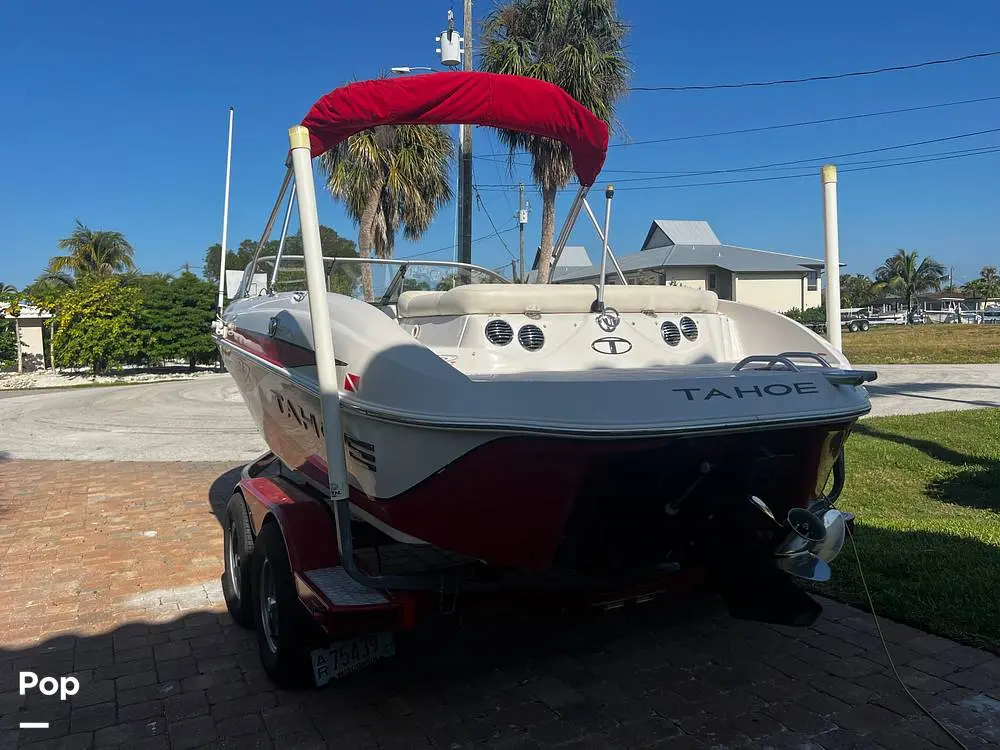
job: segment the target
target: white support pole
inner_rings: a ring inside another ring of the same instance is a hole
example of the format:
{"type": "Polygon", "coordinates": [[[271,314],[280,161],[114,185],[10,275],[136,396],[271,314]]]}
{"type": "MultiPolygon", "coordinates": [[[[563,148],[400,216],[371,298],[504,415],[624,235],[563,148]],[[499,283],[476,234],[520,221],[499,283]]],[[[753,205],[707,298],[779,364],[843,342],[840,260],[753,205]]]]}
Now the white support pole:
{"type": "Polygon", "coordinates": [[[608,185],[605,193],[606,201],[604,229],[602,235],[602,247],[601,268],[599,282],[598,297],[594,307],[594,312],[604,312],[604,296],[606,276],[608,251],[608,237],[610,229],[611,206],[614,192],[614,185],[608,185]]]}
{"type": "MultiPolygon", "coordinates": [[[[605,239],[605,235],[589,203],[585,197],[583,205],[589,216],[599,238],[603,243],[605,239]]],[[[608,244],[607,249],[608,255],[614,266],[622,284],[627,286],[628,282],[624,274],[617,261],[612,248],[608,244]]]]}
{"type": "Polygon", "coordinates": [[[336,371],[334,346],[327,302],[327,284],[319,230],[318,217],[308,130],[302,126],[295,126],[288,130],[302,238],[310,316],[320,393],[330,494],[333,501],[345,500],[349,494],[340,409],[340,390],[336,371]]]}
{"type": "Polygon", "coordinates": [[[224,296],[226,264],[230,184],[232,144],[234,109],[229,107],[229,128],[227,154],[225,189],[222,236],[221,243],[219,285],[217,302],[220,315],[224,306],[224,296]]]}
{"type": "Polygon", "coordinates": [[[828,164],[821,167],[821,177],[823,188],[826,284],[825,296],[826,300],[826,318],[827,338],[837,350],[842,350],[839,238],[837,204],[837,172],[835,164],[828,164]]]}

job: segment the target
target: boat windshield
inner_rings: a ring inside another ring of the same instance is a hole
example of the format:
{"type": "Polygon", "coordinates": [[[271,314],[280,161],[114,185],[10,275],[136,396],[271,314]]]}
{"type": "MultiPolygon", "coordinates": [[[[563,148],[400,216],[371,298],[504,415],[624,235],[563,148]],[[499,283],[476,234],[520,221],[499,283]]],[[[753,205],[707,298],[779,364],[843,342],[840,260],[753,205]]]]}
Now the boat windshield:
{"type": "MultiPolygon", "coordinates": [[[[503,284],[511,281],[492,270],[477,266],[448,261],[440,261],[346,257],[324,257],[328,291],[345,295],[374,304],[395,304],[400,293],[406,291],[442,291],[466,284],[503,284]]],[[[277,259],[275,255],[259,256],[251,273],[244,273],[241,296],[255,296],[307,290],[303,255],[297,254],[286,254],[277,259]]]]}

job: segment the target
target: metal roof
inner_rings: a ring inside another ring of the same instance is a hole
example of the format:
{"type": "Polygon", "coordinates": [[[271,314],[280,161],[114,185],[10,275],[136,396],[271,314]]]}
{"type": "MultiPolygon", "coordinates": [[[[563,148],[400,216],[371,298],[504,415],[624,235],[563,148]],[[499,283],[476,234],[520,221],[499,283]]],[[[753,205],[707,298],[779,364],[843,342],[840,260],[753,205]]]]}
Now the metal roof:
{"type": "MultiPolygon", "coordinates": [[[[661,247],[616,257],[623,272],[656,269],[667,266],[678,267],[716,267],[736,273],[768,272],[775,273],[795,272],[804,274],[811,270],[821,270],[824,265],[823,261],[808,257],[718,244],[701,245],[677,245],[661,247]]],[[[595,265],[588,268],[558,268],[552,278],[556,281],[582,280],[599,274],[599,267],[595,265]]],[[[609,263],[608,268],[613,273],[614,267],[609,263]]]]}
{"type": "Polygon", "coordinates": [[[693,220],[654,220],[641,249],[645,250],[668,245],[718,245],[722,244],[707,221],[693,220]]]}
{"type": "MultiPolygon", "coordinates": [[[[588,267],[594,265],[588,254],[585,246],[572,246],[566,245],[559,257],[558,268],[569,268],[588,267]]],[[[532,270],[537,270],[540,252],[536,250],[536,252],[532,266],[532,270]]]]}

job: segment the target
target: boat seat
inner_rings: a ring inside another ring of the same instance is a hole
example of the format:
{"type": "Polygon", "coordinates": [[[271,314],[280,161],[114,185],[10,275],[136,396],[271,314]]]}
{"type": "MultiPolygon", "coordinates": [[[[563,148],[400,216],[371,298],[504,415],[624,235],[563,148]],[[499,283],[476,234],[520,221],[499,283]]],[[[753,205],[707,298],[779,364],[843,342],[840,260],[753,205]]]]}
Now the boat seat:
{"type": "MultiPolygon", "coordinates": [[[[468,284],[442,292],[426,291],[406,291],[398,296],[397,317],[404,318],[482,314],[522,314],[526,312],[549,313],[588,313],[597,293],[597,286],[593,284],[468,284]]],[[[634,313],[650,310],[666,313],[715,313],[718,309],[718,298],[715,293],[686,287],[640,285],[629,286],[607,285],[605,289],[605,303],[622,313],[634,313]]]]}
{"type": "Polygon", "coordinates": [[[713,314],[718,311],[718,295],[714,292],[689,287],[677,286],[631,285],[605,285],[605,304],[621,312],[640,312],[647,310],[665,313],[696,313],[713,314]]]}

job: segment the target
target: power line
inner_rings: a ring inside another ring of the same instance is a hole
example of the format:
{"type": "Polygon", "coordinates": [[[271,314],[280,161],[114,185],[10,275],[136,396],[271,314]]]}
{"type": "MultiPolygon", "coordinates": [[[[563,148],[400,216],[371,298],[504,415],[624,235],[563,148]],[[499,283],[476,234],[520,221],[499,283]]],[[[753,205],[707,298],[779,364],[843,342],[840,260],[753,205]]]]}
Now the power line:
{"type": "Polygon", "coordinates": [[[609,147],[634,146],[701,139],[732,135],[746,134],[847,121],[949,107],[1000,100],[1000,96],[992,96],[964,100],[931,104],[902,108],[803,121],[716,132],[669,137],[611,144],[609,147]]]}
{"type": "Polygon", "coordinates": [[[807,158],[746,167],[711,170],[706,170],[653,177],[622,178],[615,182],[638,182],[680,176],[696,176],[745,172],[800,165],[812,162],[827,161],[866,154],[879,153],[887,151],[955,140],[993,133],[1000,132],[1000,127],[985,130],[945,137],[914,142],[817,157],[811,157],[807,158]]]}
{"type": "Polygon", "coordinates": [[[490,224],[493,229],[495,234],[501,242],[504,248],[513,261],[516,259],[503,238],[496,228],[491,216],[482,199],[477,186],[474,183],[473,188],[476,194],[477,203],[484,211],[490,224]]]}
{"type": "MultiPolygon", "coordinates": [[[[945,142],[982,135],[1000,132],[999,127],[972,132],[906,143],[823,156],[816,156],[800,159],[734,168],[718,169],[676,173],[661,173],[657,176],[628,178],[617,179],[616,182],[637,182],[682,177],[705,176],[719,174],[728,174],[763,170],[794,165],[802,165],[812,162],[827,161],[866,154],[879,153],[899,149],[945,142]]],[[[493,185],[481,185],[480,188],[501,188],[510,189],[515,185],[505,183],[493,185]]]]}
{"type": "MultiPolygon", "coordinates": [[[[990,96],[956,101],[935,103],[895,109],[853,114],[849,115],[731,130],[697,134],[693,134],[612,144],[608,147],[633,146],[694,140],[733,135],[747,134],[855,120],[965,105],[1000,100],[1000,96],[990,96]]],[[[649,170],[607,169],[604,173],[615,174],[666,174],[660,171],[649,170]]],[[[504,154],[493,152],[488,154],[475,156],[475,159],[499,163],[508,161],[504,154]]],[[[518,166],[529,167],[531,163],[521,162],[513,162],[518,166]]]]}
{"type": "Polygon", "coordinates": [[[1000,50],[968,54],[962,56],[925,61],[911,64],[889,66],[872,69],[833,74],[774,80],[717,84],[672,86],[668,85],[631,87],[629,91],[695,91],[765,87],[842,79],[910,70],[1000,56],[1000,50]]]}
{"type": "MultiPolygon", "coordinates": [[[[615,179],[616,183],[699,176],[724,173],[737,172],[782,171],[794,170],[803,168],[801,161],[786,166],[776,165],[755,166],[725,170],[708,170],[688,172],[647,172],[659,176],[640,178],[629,178],[615,179]]],[[[983,152],[988,152],[1000,144],[993,144],[985,146],[913,155],[892,156],[854,161],[837,161],[837,168],[849,166],[866,165],[928,157],[956,154],[973,154],[983,152]]],[[[817,158],[815,166],[819,166],[820,159],[817,158]]]]}
{"type": "MultiPolygon", "coordinates": [[[[767,177],[754,177],[743,179],[721,180],[709,182],[681,183],[658,185],[628,186],[620,188],[618,191],[673,189],[766,182],[817,177],[814,169],[800,174],[771,176],[767,177]]],[[[979,149],[965,150],[948,155],[922,157],[918,158],[908,157],[911,161],[898,161],[894,163],[848,167],[843,169],[837,168],[840,174],[853,172],[870,171],[893,167],[913,165],[996,153],[1000,153],[1000,146],[992,146],[979,149]]],[[[500,190],[509,188],[499,186],[494,188],[481,187],[482,190],[500,190]]]]}
{"type": "MultiPolygon", "coordinates": [[[[637,186],[619,188],[619,191],[673,189],[764,182],[806,178],[816,178],[815,169],[801,174],[717,181],[681,184],[637,186]]],[[[910,161],[852,167],[837,170],[841,174],[855,172],[870,171],[895,167],[921,164],[987,154],[1000,153],[1000,145],[971,153],[962,153],[945,156],[912,159],[910,161]]]]}
{"type": "MultiPolygon", "coordinates": [[[[447,250],[453,250],[456,246],[455,242],[450,244],[431,250],[413,254],[406,256],[398,256],[393,259],[397,260],[408,260],[413,258],[422,257],[447,250]]],[[[472,244],[505,234],[506,234],[518,228],[516,224],[506,229],[497,231],[492,234],[479,237],[472,240],[472,244]]]]}

